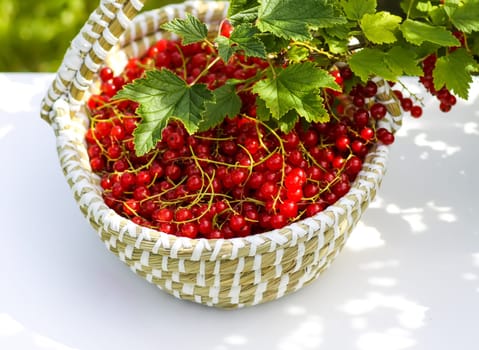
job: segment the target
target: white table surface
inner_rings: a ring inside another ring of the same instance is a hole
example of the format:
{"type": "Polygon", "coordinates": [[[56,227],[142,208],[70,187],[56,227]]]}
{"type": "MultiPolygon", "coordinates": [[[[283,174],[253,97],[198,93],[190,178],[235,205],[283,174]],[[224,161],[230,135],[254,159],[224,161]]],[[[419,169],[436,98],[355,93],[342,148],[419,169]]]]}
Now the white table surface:
{"type": "MultiPolygon", "coordinates": [[[[479,291],[479,191],[476,180],[479,176],[479,81],[475,81],[469,101],[462,101],[448,114],[439,113],[437,102],[427,97],[424,117],[419,120],[407,119],[392,148],[390,166],[377,200],[364,215],[343,252],[320,279],[296,293],[271,303],[235,311],[218,310],[175,299],[135,275],[106,248],[77,208],[58,163],[53,132],[39,116],[39,103],[53,74],[0,74],[0,277],[0,349],[108,350],[143,349],[247,350],[263,349],[294,350],[324,349],[331,350],[391,350],[408,349],[441,350],[478,349],[479,291]]],[[[416,92],[417,86],[413,80],[407,80],[416,92]]]]}

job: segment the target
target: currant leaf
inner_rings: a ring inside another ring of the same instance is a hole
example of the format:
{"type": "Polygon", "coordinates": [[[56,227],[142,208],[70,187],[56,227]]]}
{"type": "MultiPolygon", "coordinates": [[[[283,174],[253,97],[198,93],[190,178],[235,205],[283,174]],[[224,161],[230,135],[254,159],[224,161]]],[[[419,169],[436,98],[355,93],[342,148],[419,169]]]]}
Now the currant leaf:
{"type": "Polygon", "coordinates": [[[288,133],[292,130],[293,130],[297,123],[299,119],[299,117],[298,113],[293,110],[291,110],[279,119],[277,123],[280,130],[284,133],[288,133]]]}
{"type": "Polygon", "coordinates": [[[326,71],[317,67],[311,62],[292,64],[283,69],[279,68],[275,72],[271,67],[267,72],[267,78],[257,82],[253,88],[253,92],[257,94],[265,103],[271,114],[274,119],[279,119],[291,110],[296,110],[300,115],[308,120],[314,120],[323,113],[318,110],[320,103],[319,89],[324,88],[330,88],[338,90],[339,86],[335,82],[333,77],[326,71]],[[311,94],[318,95],[317,99],[313,98],[311,94]]]}
{"type": "Polygon", "coordinates": [[[168,31],[172,32],[178,35],[182,38],[182,43],[186,45],[205,40],[207,38],[208,30],[207,26],[196,17],[190,14],[187,14],[185,19],[180,19],[178,18],[171,21],[162,25],[161,28],[168,31]]]}
{"type": "Polygon", "coordinates": [[[163,130],[171,119],[180,120],[190,134],[197,131],[201,121],[206,102],[213,100],[213,93],[203,84],[197,84],[190,86],[184,81],[172,72],[167,69],[148,71],[144,78],[137,79],[126,86],[116,94],[115,99],[128,99],[139,103],[137,113],[141,119],[139,124],[134,133],[135,148],[137,155],[143,155],[152,149],[161,138],[163,130]]]}
{"type": "Polygon", "coordinates": [[[419,11],[427,13],[431,12],[439,8],[437,5],[432,5],[428,0],[427,4],[426,2],[418,2],[416,8],[419,11]]]}
{"type": "Polygon", "coordinates": [[[313,91],[302,98],[302,108],[297,109],[299,115],[303,117],[308,122],[314,122],[321,123],[328,122],[330,118],[328,112],[324,106],[324,101],[322,97],[318,94],[313,91]]]}
{"type": "Polygon", "coordinates": [[[474,31],[479,31],[479,0],[468,0],[470,1],[465,1],[460,4],[454,3],[446,3],[445,10],[449,17],[452,23],[457,29],[466,33],[470,33],[474,31]]]}
{"type": "Polygon", "coordinates": [[[250,24],[241,24],[236,26],[231,34],[230,39],[220,35],[216,40],[221,58],[226,62],[228,62],[230,57],[237,51],[242,51],[246,56],[266,58],[266,52],[264,43],[256,36],[259,33],[257,29],[250,24]]]}
{"type": "Polygon", "coordinates": [[[340,3],[347,17],[352,20],[359,20],[366,14],[371,14],[375,13],[377,5],[377,0],[342,0],[340,3]]]}
{"type": "Polygon", "coordinates": [[[422,9],[420,3],[424,4],[424,2],[417,0],[403,0],[401,1],[400,2],[400,6],[403,12],[409,15],[406,17],[412,19],[424,17],[423,7],[422,9]]]}
{"type": "Polygon", "coordinates": [[[205,131],[220,124],[226,117],[234,118],[240,111],[242,103],[240,97],[238,96],[234,85],[227,84],[218,88],[213,91],[214,97],[214,101],[207,101],[205,105],[205,112],[204,110],[202,121],[199,126],[198,131],[205,131]]]}
{"type": "Polygon", "coordinates": [[[376,48],[365,48],[358,52],[357,52],[350,58],[349,63],[351,70],[365,82],[372,76],[380,76],[388,80],[395,81],[399,75],[390,69],[386,63],[386,53],[376,48]]]}
{"type": "Polygon", "coordinates": [[[399,23],[403,20],[401,17],[391,14],[387,12],[382,11],[372,14],[365,14],[360,21],[360,26],[364,33],[367,39],[372,42],[378,44],[389,43],[394,43],[397,39],[394,33],[399,27],[399,23]]]}
{"type": "Polygon", "coordinates": [[[230,58],[234,55],[235,51],[236,51],[234,47],[232,47],[230,41],[227,37],[219,35],[215,40],[216,45],[217,43],[218,49],[218,53],[221,58],[224,62],[228,62],[230,58]]]}
{"type": "Polygon", "coordinates": [[[291,62],[300,62],[305,60],[309,57],[310,53],[308,49],[304,47],[295,45],[292,45],[288,51],[288,57],[291,62]]]}
{"type": "Polygon", "coordinates": [[[302,3],[299,7],[297,0],[261,0],[256,25],[263,32],[270,32],[279,37],[287,39],[302,40],[307,40],[311,38],[310,28],[313,27],[319,28],[333,26],[333,25],[345,23],[344,18],[338,17],[335,13],[334,8],[328,0],[312,0],[302,3]]]}
{"type": "Polygon", "coordinates": [[[257,118],[262,121],[269,121],[271,118],[271,113],[266,104],[264,100],[258,97],[256,99],[256,110],[257,118]]]}
{"type": "Polygon", "coordinates": [[[229,3],[228,13],[228,17],[231,17],[245,11],[247,11],[258,6],[258,0],[231,0],[229,3]]]}
{"type": "Polygon", "coordinates": [[[351,32],[356,25],[356,24],[351,22],[340,26],[336,26],[323,29],[320,31],[331,53],[336,54],[340,54],[347,53],[348,49],[349,39],[352,36],[351,32]]]}
{"type": "Polygon", "coordinates": [[[252,23],[257,19],[258,13],[259,4],[257,0],[231,0],[228,11],[228,16],[231,23],[235,26],[242,23],[252,23]]]}
{"type": "Polygon", "coordinates": [[[421,76],[423,73],[422,69],[419,67],[417,57],[415,52],[405,47],[399,46],[395,46],[389,50],[385,56],[386,63],[391,70],[398,76],[404,75],[411,76],[421,76]]]}
{"type": "Polygon", "coordinates": [[[401,24],[400,29],[405,39],[409,42],[415,45],[420,45],[424,42],[429,42],[443,46],[459,46],[460,44],[459,40],[449,31],[444,27],[439,26],[435,26],[422,22],[414,20],[408,19],[401,24]]]}
{"type": "Polygon", "coordinates": [[[441,57],[437,59],[436,66],[433,72],[434,84],[435,88],[438,90],[445,86],[463,99],[467,99],[470,85],[472,81],[472,72],[477,72],[478,68],[477,64],[473,57],[466,49],[460,48],[449,54],[441,57]],[[461,66],[461,70],[457,68],[461,66]]]}

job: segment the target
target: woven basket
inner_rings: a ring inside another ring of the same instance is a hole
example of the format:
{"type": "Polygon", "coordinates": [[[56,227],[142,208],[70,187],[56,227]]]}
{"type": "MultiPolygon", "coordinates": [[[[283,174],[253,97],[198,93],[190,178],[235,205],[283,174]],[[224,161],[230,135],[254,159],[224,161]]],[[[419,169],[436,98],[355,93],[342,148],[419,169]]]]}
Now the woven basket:
{"type": "MultiPolygon", "coordinates": [[[[340,251],[361,215],[375,195],[386,169],[388,149],[381,145],[375,146],[367,156],[362,169],[348,194],[319,214],[281,229],[243,238],[209,240],[178,237],[139,226],[115,213],[103,201],[98,177],[91,171],[84,138],[89,123],[84,106],[98,81],[97,72],[106,63],[121,70],[129,57],[141,55],[153,43],[163,37],[170,38],[172,34],[159,31],[160,24],[190,12],[209,24],[216,32],[220,22],[226,16],[228,2],[193,1],[166,7],[137,15],[143,5],[142,0],[103,0],[73,41],[42,104],[41,115],[52,127],[55,133],[60,164],[80,209],[107,247],[136,273],[165,291],[179,298],[222,308],[237,308],[274,300],[297,290],[315,280],[331,263],[340,251]]],[[[380,79],[376,79],[380,87],[377,98],[387,104],[389,112],[382,125],[394,131],[401,123],[400,109],[388,86],[380,79]]]]}

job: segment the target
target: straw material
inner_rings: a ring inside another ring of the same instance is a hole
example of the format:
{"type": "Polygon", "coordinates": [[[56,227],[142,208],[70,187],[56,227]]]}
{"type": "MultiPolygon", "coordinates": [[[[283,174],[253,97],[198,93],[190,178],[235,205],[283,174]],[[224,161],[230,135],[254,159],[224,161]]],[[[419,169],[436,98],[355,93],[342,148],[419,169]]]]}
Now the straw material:
{"type": "MultiPolygon", "coordinates": [[[[208,23],[213,30],[217,30],[220,20],[226,16],[227,3],[194,1],[173,5],[136,16],[143,4],[140,0],[102,1],[71,45],[53,83],[42,103],[41,116],[50,123],[55,132],[60,164],[80,209],[107,247],[136,273],[165,291],[179,298],[221,308],[235,308],[257,304],[276,299],[295,291],[315,280],[331,263],[341,250],[352,230],[375,195],[385,172],[388,153],[387,147],[380,145],[374,147],[365,160],[363,168],[348,194],[332,206],[312,217],[290,225],[281,229],[243,238],[209,240],[178,237],[139,226],[115,213],[103,201],[98,176],[91,172],[84,137],[89,124],[84,105],[98,81],[96,74],[103,64],[116,65],[121,69],[127,58],[140,55],[155,41],[170,34],[159,31],[159,25],[176,17],[184,17],[188,11],[208,23]]],[[[399,107],[387,84],[377,78],[380,87],[377,98],[387,103],[390,112],[383,122],[384,126],[394,130],[398,128],[401,120],[399,107]]]]}

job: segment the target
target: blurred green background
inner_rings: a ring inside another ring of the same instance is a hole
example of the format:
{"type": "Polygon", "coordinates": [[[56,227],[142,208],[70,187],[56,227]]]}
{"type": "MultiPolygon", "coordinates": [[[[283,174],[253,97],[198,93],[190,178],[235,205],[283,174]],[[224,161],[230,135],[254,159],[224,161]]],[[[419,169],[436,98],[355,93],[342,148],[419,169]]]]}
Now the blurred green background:
{"type": "MultiPolygon", "coordinates": [[[[100,0],[0,0],[0,72],[52,72],[56,71],[70,42],[79,31],[91,13],[99,5],[100,0]]],[[[156,8],[169,3],[179,2],[182,0],[149,0],[144,9],[156,8]]]]}

